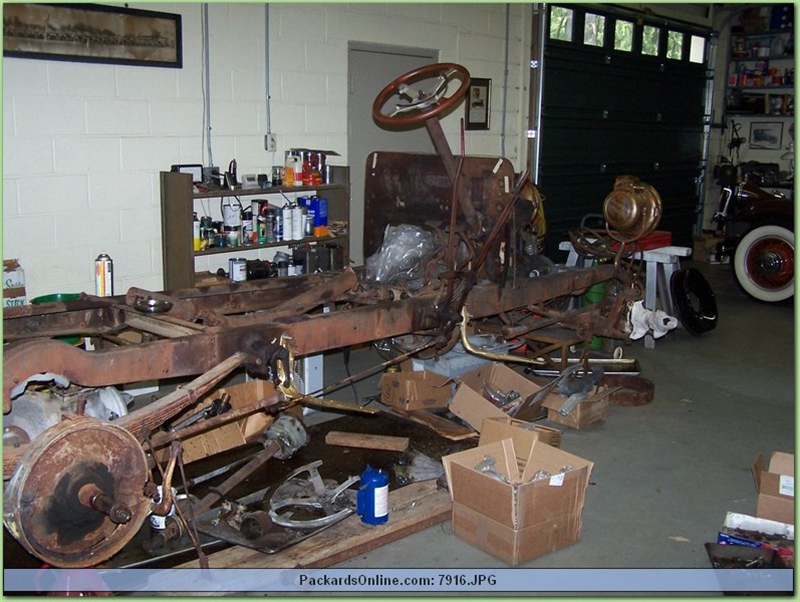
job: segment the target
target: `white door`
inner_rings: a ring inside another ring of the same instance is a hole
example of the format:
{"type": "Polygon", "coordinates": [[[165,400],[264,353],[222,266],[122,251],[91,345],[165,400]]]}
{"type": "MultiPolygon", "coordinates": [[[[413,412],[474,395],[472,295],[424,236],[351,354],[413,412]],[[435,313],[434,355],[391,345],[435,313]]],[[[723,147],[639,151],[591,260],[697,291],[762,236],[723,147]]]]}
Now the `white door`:
{"type": "Polygon", "coordinates": [[[363,265],[364,191],[366,157],[373,151],[388,151],[426,153],[436,153],[426,128],[422,126],[409,130],[383,130],[372,119],[372,104],[379,92],[396,77],[425,65],[438,62],[438,50],[410,48],[350,42],[348,58],[349,95],[348,104],[348,163],[350,167],[351,187],[352,192],[350,210],[349,232],[350,236],[350,257],[355,265],[363,265]]]}

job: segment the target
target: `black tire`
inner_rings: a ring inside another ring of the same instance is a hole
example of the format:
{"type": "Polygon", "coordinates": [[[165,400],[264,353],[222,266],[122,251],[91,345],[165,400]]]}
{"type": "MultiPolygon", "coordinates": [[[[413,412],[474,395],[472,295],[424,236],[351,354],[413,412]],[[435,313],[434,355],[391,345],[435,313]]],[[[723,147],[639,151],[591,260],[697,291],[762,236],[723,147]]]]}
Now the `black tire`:
{"type": "Polygon", "coordinates": [[[699,336],[716,328],[718,316],[716,300],[712,288],[701,272],[694,268],[689,268],[676,271],[671,278],[670,287],[678,318],[686,331],[695,336],[699,336]]]}
{"type": "Polygon", "coordinates": [[[742,290],[751,297],[760,301],[770,303],[782,302],[792,298],[794,294],[794,234],[791,229],[779,224],[761,224],[748,231],[741,239],[737,245],[732,262],[733,271],[737,282],[742,290]]]}

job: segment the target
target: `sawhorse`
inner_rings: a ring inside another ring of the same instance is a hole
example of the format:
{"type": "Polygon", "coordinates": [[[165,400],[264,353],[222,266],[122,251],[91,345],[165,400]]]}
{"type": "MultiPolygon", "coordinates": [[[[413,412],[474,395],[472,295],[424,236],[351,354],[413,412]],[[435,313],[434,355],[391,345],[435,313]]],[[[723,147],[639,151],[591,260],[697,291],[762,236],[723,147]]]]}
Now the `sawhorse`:
{"type": "MultiPolygon", "coordinates": [[[[645,292],[644,307],[649,310],[655,311],[657,307],[657,299],[661,299],[661,309],[668,314],[675,317],[675,307],[671,292],[670,283],[673,274],[680,269],[680,258],[690,256],[693,250],[687,247],[667,246],[650,250],[637,252],[634,258],[645,262],[646,269],[645,278],[645,292]]],[[[581,256],[575,251],[570,241],[562,241],[559,246],[560,250],[569,252],[566,266],[590,267],[594,261],[593,257],[581,256]]],[[[655,341],[650,333],[645,338],[645,348],[651,349],[655,348],[655,341]]]]}

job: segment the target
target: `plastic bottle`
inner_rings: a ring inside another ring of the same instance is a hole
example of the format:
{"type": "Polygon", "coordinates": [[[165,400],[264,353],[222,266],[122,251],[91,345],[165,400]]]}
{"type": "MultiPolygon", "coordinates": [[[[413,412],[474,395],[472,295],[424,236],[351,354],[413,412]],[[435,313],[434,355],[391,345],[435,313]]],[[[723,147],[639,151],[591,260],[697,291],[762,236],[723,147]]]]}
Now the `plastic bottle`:
{"type": "Polygon", "coordinates": [[[387,474],[379,469],[374,469],[368,465],[360,477],[362,486],[357,492],[357,512],[363,523],[377,525],[387,522],[389,510],[388,504],[389,490],[389,479],[387,474]]]}

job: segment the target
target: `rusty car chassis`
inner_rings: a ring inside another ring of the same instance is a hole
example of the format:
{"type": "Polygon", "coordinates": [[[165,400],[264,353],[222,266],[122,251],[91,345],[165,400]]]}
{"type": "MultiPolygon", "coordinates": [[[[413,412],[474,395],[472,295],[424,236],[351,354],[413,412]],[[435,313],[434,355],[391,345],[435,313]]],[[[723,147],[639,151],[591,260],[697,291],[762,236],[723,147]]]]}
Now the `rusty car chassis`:
{"type": "MultiPolygon", "coordinates": [[[[412,334],[422,343],[412,350],[405,349],[392,362],[414,355],[431,358],[447,351],[471,328],[485,323],[505,338],[528,337],[555,327],[571,331],[576,339],[588,342],[594,336],[627,340],[627,317],[631,304],[643,296],[630,263],[622,259],[627,240],[618,240],[615,259],[589,268],[567,268],[546,262],[534,271],[520,241],[541,199],[526,174],[515,174],[508,159],[452,155],[437,116],[463,99],[470,76],[462,66],[438,63],[405,75],[391,83],[375,100],[373,115],[384,126],[426,125],[438,154],[425,157],[378,152],[369,158],[367,187],[392,188],[394,197],[383,200],[392,219],[423,226],[436,233],[440,248],[425,268],[423,285],[412,290],[400,284],[371,282],[363,268],[266,280],[217,283],[188,289],[158,292],[131,287],[124,296],[100,297],[84,294],[77,300],[4,309],[3,411],[6,418],[14,414],[14,402],[32,388],[56,381],[54,387],[94,388],[164,379],[183,379],[182,384],[166,395],[111,421],[85,416],[80,396],[73,412],[63,412],[59,421],[33,438],[20,429],[4,429],[5,528],[31,553],[55,567],[89,567],[109,559],[130,540],[150,513],[164,514],[169,506],[170,479],[180,458],[180,438],[199,432],[196,425],[168,435],[159,429],[237,370],[277,382],[279,393],[250,407],[248,411],[278,413],[297,403],[341,407],[319,395],[302,395],[290,380],[294,358],[412,334]],[[414,97],[413,112],[402,109],[392,118],[383,111],[393,92],[405,91],[419,80],[438,76],[440,80],[462,79],[458,92],[444,99],[437,84],[427,103],[423,91],[414,97]],[[447,199],[430,193],[426,210],[415,204],[427,178],[441,183],[443,174],[449,186],[447,199]],[[157,436],[173,450],[165,469],[146,452],[157,436]],[[606,297],[589,305],[565,302],[606,281],[606,297]],[[424,176],[406,184],[399,174],[408,173],[409,164],[429,166],[424,176]],[[90,351],[56,337],[79,336],[95,342],[90,351]],[[413,192],[403,215],[396,200],[413,192]],[[163,484],[164,500],[156,494],[156,480],[163,484]]],[[[626,220],[641,221],[642,183],[623,181],[606,217],[618,232],[630,227],[626,220]]],[[[516,362],[545,363],[552,346],[531,344],[527,356],[513,356],[516,362]]],[[[282,434],[264,437],[265,452],[259,462],[286,452],[282,434]]],[[[206,430],[245,412],[204,420],[206,430]]],[[[656,225],[658,212],[651,209],[647,225],[630,240],[656,225]]],[[[218,500],[203,500],[204,510],[218,500]]]]}

